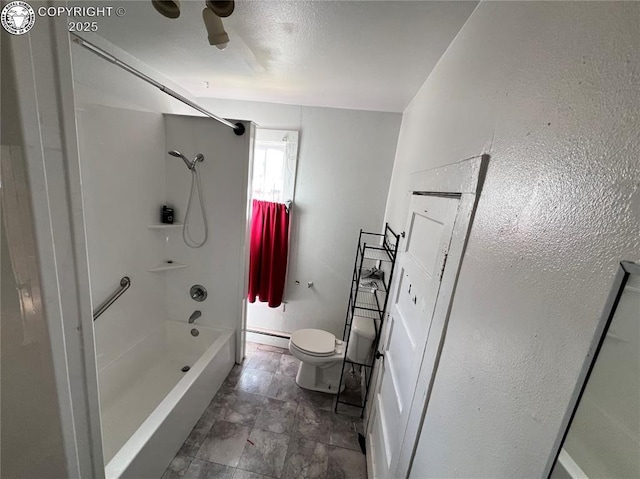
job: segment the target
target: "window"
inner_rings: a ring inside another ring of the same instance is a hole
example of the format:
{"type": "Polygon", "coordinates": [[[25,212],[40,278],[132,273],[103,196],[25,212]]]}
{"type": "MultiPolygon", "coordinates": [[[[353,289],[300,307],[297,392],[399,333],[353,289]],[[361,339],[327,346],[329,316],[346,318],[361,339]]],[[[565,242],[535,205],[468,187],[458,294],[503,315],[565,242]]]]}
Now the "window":
{"type": "Polygon", "coordinates": [[[298,136],[298,131],[275,130],[257,129],[254,151],[252,186],[252,199],[283,203],[293,201],[294,195],[297,158],[298,136]]]}

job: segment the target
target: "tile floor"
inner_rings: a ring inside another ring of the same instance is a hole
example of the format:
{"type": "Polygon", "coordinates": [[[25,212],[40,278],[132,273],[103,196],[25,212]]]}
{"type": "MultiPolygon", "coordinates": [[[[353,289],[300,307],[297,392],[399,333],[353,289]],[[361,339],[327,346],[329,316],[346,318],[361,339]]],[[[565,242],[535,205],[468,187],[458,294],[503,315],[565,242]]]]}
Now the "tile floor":
{"type": "MultiPolygon", "coordinates": [[[[337,415],[333,409],[335,396],[301,389],[294,383],[299,362],[284,349],[247,342],[247,356],[242,364],[234,367],[161,479],[207,479],[214,478],[237,479],[297,479],[304,478],[366,479],[366,461],[358,442],[358,432],[363,432],[359,409],[341,405],[337,415]]],[[[358,376],[348,375],[347,396],[350,403],[360,396],[358,376]]]]}

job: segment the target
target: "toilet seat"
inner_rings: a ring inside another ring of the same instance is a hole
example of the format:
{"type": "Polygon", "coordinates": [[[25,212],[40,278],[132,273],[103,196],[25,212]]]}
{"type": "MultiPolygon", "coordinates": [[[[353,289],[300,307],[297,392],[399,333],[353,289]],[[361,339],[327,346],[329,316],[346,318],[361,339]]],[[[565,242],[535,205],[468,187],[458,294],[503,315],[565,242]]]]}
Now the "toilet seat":
{"type": "Polygon", "coordinates": [[[327,357],[335,354],[336,344],[336,339],[334,335],[326,331],[315,329],[302,329],[294,332],[291,336],[290,341],[293,346],[305,354],[316,357],[327,357]]]}
{"type": "Polygon", "coordinates": [[[298,352],[298,353],[306,356],[310,358],[316,358],[320,359],[327,358],[327,359],[331,358],[336,355],[335,351],[328,353],[324,354],[320,354],[304,350],[296,346],[295,344],[291,343],[290,348],[292,348],[298,352]]]}

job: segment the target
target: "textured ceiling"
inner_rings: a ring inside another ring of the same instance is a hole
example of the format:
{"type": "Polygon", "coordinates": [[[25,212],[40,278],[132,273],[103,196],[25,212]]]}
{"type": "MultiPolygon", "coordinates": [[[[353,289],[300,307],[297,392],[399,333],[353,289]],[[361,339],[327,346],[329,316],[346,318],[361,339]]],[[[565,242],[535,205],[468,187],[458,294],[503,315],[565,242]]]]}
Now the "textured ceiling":
{"type": "Polygon", "coordinates": [[[123,17],[102,19],[98,33],[112,43],[127,51],[185,88],[196,97],[215,97],[306,105],[389,111],[403,111],[471,13],[477,2],[383,1],[237,1],[235,13],[223,21],[231,39],[225,52],[209,46],[201,15],[204,1],[182,1],[181,17],[171,20],[158,15],[149,1],[114,2],[109,5],[124,5],[127,12],[123,17]]]}

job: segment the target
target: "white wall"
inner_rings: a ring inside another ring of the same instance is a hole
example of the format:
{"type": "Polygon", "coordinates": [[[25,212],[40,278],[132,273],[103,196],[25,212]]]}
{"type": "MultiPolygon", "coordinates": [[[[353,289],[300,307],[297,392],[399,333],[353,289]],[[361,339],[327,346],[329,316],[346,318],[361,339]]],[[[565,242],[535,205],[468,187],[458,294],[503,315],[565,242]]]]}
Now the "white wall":
{"type": "Polygon", "coordinates": [[[399,114],[225,100],[200,99],[203,105],[222,116],[252,120],[263,128],[300,130],[300,138],[295,203],[292,215],[289,267],[285,292],[286,308],[274,310],[274,314],[281,314],[286,332],[307,327],[323,328],[341,337],[348,303],[349,287],[359,230],[380,231],[383,226],[383,214],[401,118],[399,114]],[[314,282],[313,288],[307,288],[307,282],[314,282]]]}
{"type": "MultiPolygon", "coordinates": [[[[20,190],[18,205],[4,210],[5,218],[15,218],[23,236],[10,233],[10,227],[4,230],[11,249],[17,245],[17,262],[12,264],[15,284],[7,291],[10,298],[18,290],[22,292],[20,310],[13,309],[17,303],[2,312],[3,369],[2,434],[10,434],[2,443],[2,475],[17,477],[103,477],[101,446],[95,359],[87,258],[84,230],[69,44],[68,26],[65,20],[41,18],[29,35],[15,36],[2,33],[2,73],[3,103],[3,144],[6,118],[11,118],[12,126],[20,128],[23,143],[10,140],[12,159],[21,159],[28,178],[27,186],[20,190]],[[16,334],[18,321],[34,327],[37,336],[16,334]],[[14,75],[13,91],[5,96],[5,72],[14,75]],[[5,371],[9,371],[14,381],[5,384],[5,371]],[[13,396],[11,402],[5,400],[5,393],[13,396]],[[24,275],[25,266],[29,266],[28,277],[24,275]],[[10,347],[5,350],[5,341],[11,341],[10,347]],[[5,47],[9,48],[11,55],[6,55],[5,47]]],[[[23,182],[10,177],[4,170],[2,186],[3,195],[23,182]]],[[[3,170],[7,164],[3,146],[3,170]]]]}
{"type": "Polygon", "coordinates": [[[12,182],[23,208],[18,217],[15,210],[7,212],[7,184],[2,192],[2,205],[0,223],[0,286],[1,296],[0,327],[2,331],[0,349],[2,385],[0,421],[2,425],[0,437],[1,477],[65,477],[67,473],[60,406],[56,384],[48,326],[48,319],[42,306],[41,285],[39,275],[40,262],[37,253],[31,201],[31,185],[27,175],[26,156],[8,155],[8,147],[24,152],[24,141],[20,125],[12,53],[9,48],[8,34],[2,31],[2,92],[2,182],[12,182]],[[33,301],[24,303],[31,309],[23,310],[18,287],[19,283],[33,301]],[[21,274],[13,270],[17,264],[21,274]],[[14,178],[22,178],[23,182],[18,183],[14,178]],[[15,173],[11,178],[7,177],[8,172],[15,173]],[[8,237],[13,240],[10,250],[8,237]],[[11,123],[3,121],[13,117],[11,123]],[[10,221],[7,213],[13,214],[10,221]]]}
{"type": "MultiPolygon", "coordinates": [[[[199,249],[191,249],[183,242],[181,229],[172,230],[167,245],[166,258],[188,264],[188,268],[159,273],[167,277],[166,302],[167,314],[171,320],[186,321],[195,310],[201,310],[203,315],[196,323],[233,329],[237,328],[240,320],[244,286],[244,245],[247,221],[247,207],[248,175],[250,151],[250,135],[248,123],[246,133],[242,136],[235,135],[231,129],[214,120],[207,118],[165,115],[166,137],[164,146],[166,162],[167,202],[175,207],[176,221],[183,222],[191,183],[191,174],[181,159],[171,157],[165,152],[176,149],[192,160],[198,152],[204,155],[205,161],[198,164],[209,226],[209,240],[199,249]],[[208,292],[208,298],[203,302],[195,302],[190,298],[189,289],[194,284],[204,285],[208,292]]],[[[191,233],[194,239],[199,241],[203,233],[198,197],[194,195],[191,217],[191,233]]]]}
{"type": "Polygon", "coordinates": [[[639,412],[640,388],[640,277],[631,275],[617,306],[616,311],[579,404],[563,447],[588,477],[640,477],[640,416],[639,412]]]}
{"type": "MultiPolygon", "coordinates": [[[[156,113],[161,112],[169,113],[194,114],[194,110],[113,64],[80,46],[72,42],[71,47],[73,61],[74,85],[74,95],[78,105],[91,104],[156,113]]],[[[191,97],[188,93],[177,85],[125,51],[105,40],[98,35],[83,31],[82,37],[111,53],[121,60],[186,97],[191,97]]]]}
{"type": "Polygon", "coordinates": [[[95,308],[117,288],[122,277],[129,276],[132,283],[128,291],[94,322],[98,368],[102,368],[154,330],[166,318],[164,277],[147,271],[164,259],[164,239],[161,233],[148,229],[147,225],[159,222],[160,207],[165,201],[164,125],[162,114],[87,105],[77,111],[87,241],[91,282],[92,301],[95,308]]]}
{"type": "Polygon", "coordinates": [[[404,113],[386,215],[393,228],[402,229],[407,210],[410,173],[451,163],[486,151],[492,156],[463,264],[444,345],[413,468],[412,477],[540,477],[546,462],[620,259],[640,260],[639,132],[640,88],[640,5],[636,3],[542,2],[482,2],[404,113]]]}

